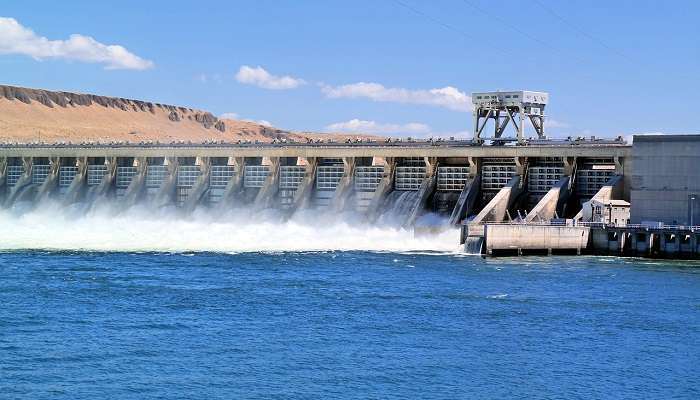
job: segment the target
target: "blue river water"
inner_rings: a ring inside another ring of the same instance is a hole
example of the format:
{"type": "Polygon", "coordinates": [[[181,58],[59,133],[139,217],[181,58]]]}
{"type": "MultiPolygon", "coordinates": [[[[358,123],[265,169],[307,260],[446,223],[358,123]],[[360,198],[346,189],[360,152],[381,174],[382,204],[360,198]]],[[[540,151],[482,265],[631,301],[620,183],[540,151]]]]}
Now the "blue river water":
{"type": "Polygon", "coordinates": [[[0,398],[63,399],[201,398],[212,399],[483,399],[521,398],[612,399],[700,399],[700,263],[630,259],[571,257],[484,259],[478,257],[423,253],[341,252],[209,253],[29,252],[0,252],[0,398]]]}

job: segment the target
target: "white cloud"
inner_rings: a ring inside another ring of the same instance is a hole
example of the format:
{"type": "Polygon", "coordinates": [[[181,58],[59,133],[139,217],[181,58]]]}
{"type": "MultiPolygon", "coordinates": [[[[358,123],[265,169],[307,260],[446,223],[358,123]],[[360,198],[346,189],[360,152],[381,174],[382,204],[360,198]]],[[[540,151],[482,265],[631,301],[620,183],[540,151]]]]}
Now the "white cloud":
{"type": "Polygon", "coordinates": [[[378,83],[359,82],[357,83],[338,86],[333,86],[323,85],[321,90],[328,98],[366,98],[380,102],[390,102],[416,104],[429,105],[441,107],[454,111],[467,112],[472,110],[471,97],[458,89],[450,86],[440,88],[425,90],[411,90],[403,88],[387,88],[378,83]]]}
{"type": "Polygon", "coordinates": [[[241,117],[238,113],[232,112],[226,112],[228,113],[223,113],[219,115],[219,118],[223,119],[240,120],[240,121],[256,123],[263,126],[268,127],[273,127],[273,125],[270,121],[266,120],[257,120],[241,118],[241,117]]]}
{"type": "Polygon", "coordinates": [[[353,119],[348,121],[334,123],[325,127],[325,129],[334,132],[358,133],[377,134],[406,134],[421,135],[429,133],[431,130],[429,126],[421,123],[394,124],[386,123],[380,123],[373,121],[353,119]]]}
{"type": "Polygon", "coordinates": [[[253,67],[242,65],[236,75],[236,80],[241,83],[248,84],[271,90],[283,90],[296,88],[307,83],[303,80],[289,76],[276,76],[271,74],[260,66],[253,67]]]}
{"type": "Polygon", "coordinates": [[[202,73],[196,76],[196,80],[203,84],[207,84],[210,82],[217,83],[215,84],[220,84],[224,82],[224,79],[221,74],[216,73],[214,74],[208,74],[202,73]]]}
{"type": "Polygon", "coordinates": [[[23,26],[12,18],[0,17],[0,54],[20,54],[29,56],[39,60],[55,58],[102,64],[108,69],[123,69],[144,70],[154,67],[153,62],[141,58],[119,45],[105,45],[88,36],[73,34],[66,40],[51,40],[45,37],[39,36],[30,29],[23,26]]]}

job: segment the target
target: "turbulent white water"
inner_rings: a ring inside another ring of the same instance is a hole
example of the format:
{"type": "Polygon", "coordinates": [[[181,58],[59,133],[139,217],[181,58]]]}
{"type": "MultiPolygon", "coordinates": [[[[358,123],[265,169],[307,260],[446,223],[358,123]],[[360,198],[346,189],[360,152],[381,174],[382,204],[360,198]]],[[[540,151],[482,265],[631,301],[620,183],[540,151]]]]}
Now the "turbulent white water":
{"type": "Polygon", "coordinates": [[[21,213],[6,210],[0,211],[0,250],[48,249],[53,250],[126,251],[149,251],[182,252],[189,251],[250,252],[355,250],[378,251],[428,251],[451,252],[458,250],[458,231],[450,230],[441,234],[414,237],[412,231],[395,228],[363,225],[352,222],[357,216],[347,216],[340,221],[336,218],[322,217],[310,212],[303,213],[283,223],[275,213],[260,213],[253,215],[249,209],[225,214],[200,211],[191,216],[180,216],[173,210],[161,210],[133,209],[124,213],[115,213],[109,210],[93,211],[86,214],[78,210],[65,210],[55,204],[44,204],[31,211],[21,213]]]}

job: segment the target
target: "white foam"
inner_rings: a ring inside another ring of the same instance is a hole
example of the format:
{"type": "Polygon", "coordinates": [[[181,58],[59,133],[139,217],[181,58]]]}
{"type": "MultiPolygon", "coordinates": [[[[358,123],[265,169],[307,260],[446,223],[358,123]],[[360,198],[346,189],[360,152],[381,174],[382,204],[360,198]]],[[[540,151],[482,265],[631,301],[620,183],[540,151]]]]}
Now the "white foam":
{"type": "Polygon", "coordinates": [[[109,208],[84,214],[75,208],[69,213],[56,204],[43,204],[33,210],[17,216],[7,210],[0,211],[0,250],[48,249],[52,250],[125,251],[152,251],[173,252],[198,251],[231,252],[326,251],[348,251],[353,250],[398,252],[431,251],[452,253],[458,251],[458,231],[451,230],[435,235],[414,237],[411,231],[397,228],[363,225],[346,220],[340,221],[306,213],[283,223],[275,213],[260,213],[254,216],[249,209],[222,214],[200,211],[191,216],[180,216],[173,210],[155,212],[151,210],[136,208],[124,213],[115,214],[109,208]]]}

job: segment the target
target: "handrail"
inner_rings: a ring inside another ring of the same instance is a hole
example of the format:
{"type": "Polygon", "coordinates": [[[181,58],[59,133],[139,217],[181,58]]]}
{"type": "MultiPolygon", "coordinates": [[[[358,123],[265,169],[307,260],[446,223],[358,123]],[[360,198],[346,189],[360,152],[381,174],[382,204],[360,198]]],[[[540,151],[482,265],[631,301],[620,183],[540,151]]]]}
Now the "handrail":
{"type": "Polygon", "coordinates": [[[480,223],[473,223],[465,221],[464,225],[512,225],[535,226],[547,226],[586,227],[615,228],[613,229],[642,229],[646,230],[683,231],[700,232],[700,225],[695,225],[691,226],[687,225],[661,225],[657,226],[642,224],[633,224],[619,225],[601,222],[585,222],[572,220],[572,222],[563,222],[559,223],[550,221],[536,221],[526,222],[518,220],[513,220],[511,221],[492,222],[480,223]]]}

